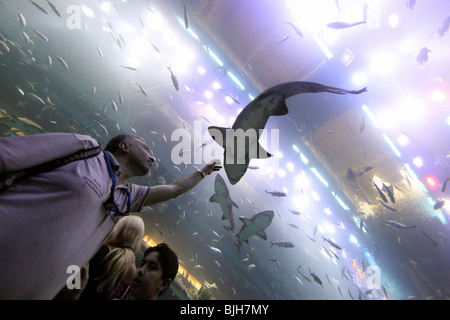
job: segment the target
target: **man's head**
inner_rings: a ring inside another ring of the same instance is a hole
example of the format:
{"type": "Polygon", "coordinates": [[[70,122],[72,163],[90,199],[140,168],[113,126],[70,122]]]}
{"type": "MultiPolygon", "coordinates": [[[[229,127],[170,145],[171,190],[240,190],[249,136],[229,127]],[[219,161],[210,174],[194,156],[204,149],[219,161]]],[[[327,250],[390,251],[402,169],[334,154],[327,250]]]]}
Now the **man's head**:
{"type": "Polygon", "coordinates": [[[161,243],[156,246],[150,247],[146,250],[137,275],[131,286],[131,293],[136,300],[155,300],[167,290],[177,275],[178,269],[178,259],[176,253],[164,243],[161,243]]]}
{"type": "Polygon", "coordinates": [[[123,171],[124,169],[128,170],[127,175],[132,176],[141,176],[148,173],[155,158],[150,153],[150,151],[144,140],[138,136],[130,134],[121,134],[111,139],[104,148],[105,151],[111,152],[120,164],[123,171]]]}

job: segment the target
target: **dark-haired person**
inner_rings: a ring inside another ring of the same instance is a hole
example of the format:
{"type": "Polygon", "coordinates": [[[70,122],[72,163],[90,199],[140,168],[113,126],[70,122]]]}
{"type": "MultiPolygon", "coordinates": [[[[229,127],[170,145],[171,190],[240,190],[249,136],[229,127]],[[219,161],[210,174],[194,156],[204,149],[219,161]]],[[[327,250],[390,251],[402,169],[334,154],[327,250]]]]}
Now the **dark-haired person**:
{"type": "MultiPolygon", "coordinates": [[[[214,171],[221,170],[217,160],[211,161],[200,170],[166,185],[142,186],[127,182],[131,177],[147,175],[155,160],[144,140],[139,136],[124,134],[112,138],[101,153],[90,158],[71,162],[52,170],[36,174],[16,182],[7,189],[0,192],[0,299],[53,299],[72,275],[73,266],[77,266],[81,269],[97,251],[118,220],[131,212],[139,212],[143,207],[173,199],[189,191],[214,171]]],[[[55,143],[54,136],[44,134],[45,140],[40,139],[43,149],[50,151],[55,143]]],[[[62,134],[57,136],[59,140],[85,140],[90,137],[74,134],[62,134]]],[[[13,154],[15,150],[0,150],[0,154],[13,154]]],[[[27,146],[22,145],[19,150],[26,150],[27,146]]],[[[8,148],[15,149],[15,144],[10,144],[8,148]]],[[[36,144],[30,147],[36,149],[36,144]]]]}
{"type": "Polygon", "coordinates": [[[109,298],[109,300],[155,300],[165,292],[170,286],[176,277],[178,270],[178,259],[176,254],[166,243],[161,243],[156,246],[150,247],[145,251],[144,256],[134,281],[130,284],[120,284],[109,298]]]}

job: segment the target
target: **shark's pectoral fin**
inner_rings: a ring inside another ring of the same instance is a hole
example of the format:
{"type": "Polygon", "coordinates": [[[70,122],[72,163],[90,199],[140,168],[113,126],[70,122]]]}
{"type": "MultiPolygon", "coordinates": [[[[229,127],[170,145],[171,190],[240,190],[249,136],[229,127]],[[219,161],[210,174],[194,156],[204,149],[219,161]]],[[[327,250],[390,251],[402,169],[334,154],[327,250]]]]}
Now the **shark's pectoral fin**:
{"type": "Polygon", "coordinates": [[[265,240],[267,240],[267,237],[264,230],[262,230],[256,234],[258,235],[258,236],[265,240]]]}
{"type": "Polygon", "coordinates": [[[272,157],[273,155],[268,152],[259,144],[258,143],[257,158],[260,159],[264,159],[272,157]]]}
{"type": "Polygon", "coordinates": [[[225,148],[226,142],[225,143],[226,132],[227,128],[214,126],[210,126],[209,128],[208,126],[208,131],[213,140],[217,143],[222,147],[225,148]]]}
{"type": "Polygon", "coordinates": [[[219,197],[217,193],[211,196],[209,201],[212,202],[219,203],[218,197],[219,197]]]}
{"type": "Polygon", "coordinates": [[[245,224],[243,225],[247,225],[251,223],[251,220],[247,218],[243,217],[239,217],[239,220],[243,223],[245,224]]]}

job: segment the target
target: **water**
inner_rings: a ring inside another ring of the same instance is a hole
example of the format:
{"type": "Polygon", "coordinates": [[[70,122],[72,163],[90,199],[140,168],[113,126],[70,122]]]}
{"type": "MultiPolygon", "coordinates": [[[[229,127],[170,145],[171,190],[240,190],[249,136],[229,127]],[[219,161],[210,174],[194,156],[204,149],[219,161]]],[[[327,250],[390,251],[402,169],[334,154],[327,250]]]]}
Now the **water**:
{"type": "MultiPolygon", "coordinates": [[[[449,4],[437,0],[416,4],[412,10],[401,3],[367,2],[367,24],[337,31],[325,26],[334,21],[357,22],[365,15],[362,1],[339,2],[340,13],[334,1],[323,1],[323,5],[311,7],[304,1],[269,2],[265,1],[185,1],[189,16],[189,29],[185,28],[182,1],[54,1],[61,14],[60,19],[43,0],[39,3],[49,14],[40,11],[28,1],[1,1],[0,30],[10,51],[0,47],[0,81],[1,135],[12,135],[42,132],[74,132],[91,135],[103,145],[112,137],[122,132],[138,134],[146,140],[158,161],[150,175],[134,179],[136,183],[152,185],[171,182],[194,171],[216,156],[222,160],[222,148],[215,146],[207,132],[208,125],[231,126],[238,113],[264,89],[282,82],[298,80],[311,81],[353,90],[368,86],[368,92],[355,96],[342,96],[325,93],[298,95],[287,100],[289,115],[270,118],[266,126],[270,135],[263,145],[277,157],[250,162],[258,169],[249,169],[236,186],[229,183],[223,169],[219,173],[226,182],[232,199],[240,208],[234,210],[235,231],[229,233],[219,205],[208,200],[214,193],[214,174],[188,193],[174,200],[145,209],[140,215],[145,219],[147,236],[156,242],[165,241],[175,249],[185,270],[205,288],[205,282],[218,286],[208,290],[211,297],[219,299],[446,299],[450,296],[448,204],[439,210],[432,209],[435,202],[448,199],[448,191],[441,192],[442,183],[450,175],[448,109],[448,35],[437,36],[449,4]],[[254,236],[238,250],[233,242],[243,223],[237,217],[250,217],[263,210],[274,210],[274,219],[266,231],[267,241],[254,236]],[[177,128],[194,138],[188,145],[187,164],[175,164],[180,139],[170,139],[177,128]],[[383,207],[372,180],[382,189],[383,183],[394,188],[395,203],[387,202],[396,212],[383,207]],[[420,65],[415,58],[423,46],[430,48],[429,60],[420,65]],[[386,225],[384,220],[394,220],[415,229],[396,230],[386,225]],[[291,240],[295,248],[270,247],[270,241],[291,240]],[[264,191],[284,191],[288,197],[274,197],[264,191]],[[419,169],[413,160],[420,155],[425,165],[419,169]],[[168,66],[178,80],[179,90],[175,89],[168,66]],[[410,143],[403,147],[398,139],[403,133],[410,143]],[[427,175],[436,176],[436,187],[426,181],[427,175]],[[356,175],[353,182],[346,177],[349,167],[356,175]],[[303,32],[302,38],[287,23],[291,22],[303,32]],[[338,244],[341,251],[324,241],[322,236],[338,244]],[[22,27],[18,19],[19,12],[26,18],[26,25],[22,27]],[[313,280],[310,271],[320,278],[322,286],[313,280]],[[36,35],[34,28],[47,37],[48,42],[36,35]],[[65,69],[56,56],[67,62],[69,70],[65,69]],[[197,262],[190,261],[195,251],[198,258],[197,262]],[[45,105],[29,94],[41,97],[45,105]],[[32,42],[27,43],[23,30],[32,42]],[[118,107],[114,112],[112,99],[118,107]]],[[[181,281],[189,288],[187,277],[180,276],[181,281]]]]}

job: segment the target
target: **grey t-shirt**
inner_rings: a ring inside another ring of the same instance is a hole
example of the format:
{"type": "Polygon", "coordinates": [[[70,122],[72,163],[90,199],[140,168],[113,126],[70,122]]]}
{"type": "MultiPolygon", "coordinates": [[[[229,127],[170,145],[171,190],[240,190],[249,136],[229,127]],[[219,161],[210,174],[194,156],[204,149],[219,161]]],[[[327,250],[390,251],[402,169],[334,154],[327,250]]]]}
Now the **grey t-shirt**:
{"type": "MultiPolygon", "coordinates": [[[[81,269],[95,253],[115,224],[103,205],[109,196],[112,182],[109,176],[104,154],[101,152],[98,156],[85,160],[73,162],[49,172],[40,174],[18,182],[0,194],[0,299],[51,299],[66,285],[66,281],[72,274],[67,267],[75,265],[81,269]]],[[[132,200],[130,212],[140,212],[150,188],[129,183],[125,186],[121,185],[117,186],[114,196],[117,205],[121,211],[126,211],[128,196],[123,188],[128,188],[132,200]]],[[[109,153],[113,171],[117,173],[120,167],[113,156],[109,153]]]]}

